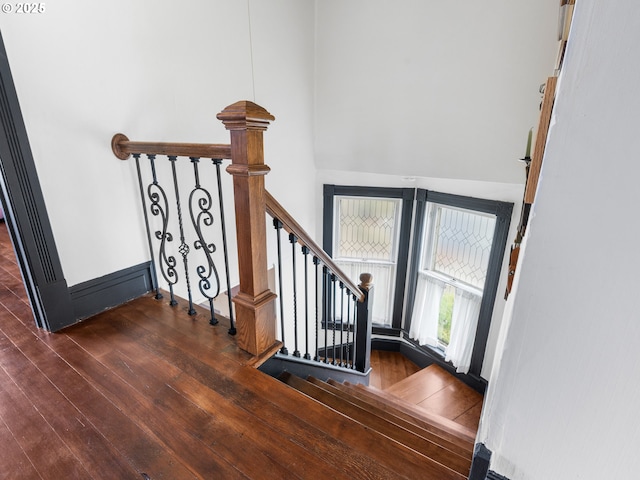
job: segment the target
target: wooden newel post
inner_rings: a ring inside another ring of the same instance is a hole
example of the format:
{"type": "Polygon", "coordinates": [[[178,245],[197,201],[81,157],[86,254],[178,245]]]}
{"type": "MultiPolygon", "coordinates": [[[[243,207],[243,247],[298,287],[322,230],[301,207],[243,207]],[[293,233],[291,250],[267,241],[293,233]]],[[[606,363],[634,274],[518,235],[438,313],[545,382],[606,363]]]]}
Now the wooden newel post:
{"type": "Polygon", "coordinates": [[[240,291],[233,299],[236,311],[238,345],[243,349],[255,355],[260,355],[276,343],[276,325],[275,294],[269,290],[267,271],[267,254],[264,176],[271,170],[264,164],[263,145],[263,134],[274,117],[263,108],[249,101],[241,101],[225,108],[217,117],[230,132],[232,164],[226,170],[233,176],[240,284],[240,291]]]}
{"type": "Polygon", "coordinates": [[[372,324],[373,290],[372,275],[368,273],[362,273],[360,276],[360,283],[359,287],[364,295],[364,299],[357,302],[357,307],[356,323],[357,321],[355,342],[356,348],[356,355],[355,362],[356,370],[365,373],[370,369],[371,340],[372,324]]]}

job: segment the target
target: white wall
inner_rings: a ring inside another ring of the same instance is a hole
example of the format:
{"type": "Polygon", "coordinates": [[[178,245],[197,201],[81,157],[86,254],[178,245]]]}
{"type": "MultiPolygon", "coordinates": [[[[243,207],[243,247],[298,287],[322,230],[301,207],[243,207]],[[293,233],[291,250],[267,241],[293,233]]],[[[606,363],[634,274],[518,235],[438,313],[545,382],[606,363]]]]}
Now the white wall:
{"type": "Polygon", "coordinates": [[[132,161],[118,161],[110,151],[110,138],[119,130],[134,140],[178,141],[228,143],[228,133],[214,116],[226,106],[241,99],[255,100],[278,118],[266,134],[267,163],[274,169],[267,179],[269,188],[308,225],[315,199],[296,196],[313,189],[313,160],[312,153],[313,1],[278,0],[237,2],[232,0],[138,1],[115,0],[88,4],[70,0],[46,2],[46,13],[29,15],[1,14],[0,24],[63,267],[69,286],[148,260],[148,255],[132,161]],[[286,184],[289,174],[297,178],[296,184],[286,184]]]}
{"type": "Polygon", "coordinates": [[[527,132],[538,121],[539,87],[553,71],[556,50],[558,0],[519,2],[504,0],[439,2],[419,0],[323,0],[317,2],[316,117],[316,161],[318,168],[403,175],[509,183],[523,183],[522,168],[515,160],[524,156],[527,132]]]}
{"type": "Polygon", "coordinates": [[[640,373],[640,326],[637,299],[639,259],[634,243],[640,232],[637,209],[637,179],[640,174],[637,149],[637,132],[640,121],[640,62],[636,51],[640,40],[640,4],[634,0],[611,3],[592,0],[580,0],[577,5],[566,61],[560,82],[538,194],[519,272],[517,293],[513,300],[511,322],[504,336],[504,351],[490,382],[479,438],[494,452],[492,468],[514,480],[533,479],[637,479],[640,463],[636,448],[640,443],[640,389],[636,383],[640,373]]]}

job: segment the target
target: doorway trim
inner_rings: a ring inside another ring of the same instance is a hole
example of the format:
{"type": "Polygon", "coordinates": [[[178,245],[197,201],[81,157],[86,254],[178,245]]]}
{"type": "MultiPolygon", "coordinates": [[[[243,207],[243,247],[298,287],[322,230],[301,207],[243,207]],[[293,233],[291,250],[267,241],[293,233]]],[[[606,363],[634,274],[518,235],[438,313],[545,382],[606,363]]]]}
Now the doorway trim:
{"type": "Polygon", "coordinates": [[[0,184],[2,191],[1,200],[9,233],[11,237],[37,326],[52,331],[56,331],[75,322],[71,299],[57,250],[17,96],[5,48],[4,41],[0,32],[0,141],[0,184]]]}

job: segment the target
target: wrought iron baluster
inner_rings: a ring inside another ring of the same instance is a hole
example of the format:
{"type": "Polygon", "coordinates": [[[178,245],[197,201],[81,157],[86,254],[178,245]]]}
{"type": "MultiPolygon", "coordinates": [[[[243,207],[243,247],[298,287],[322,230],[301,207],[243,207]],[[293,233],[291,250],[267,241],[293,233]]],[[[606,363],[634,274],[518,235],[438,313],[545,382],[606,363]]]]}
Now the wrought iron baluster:
{"type": "Polygon", "coordinates": [[[231,293],[231,283],[229,271],[229,266],[227,240],[223,198],[220,171],[220,166],[223,160],[217,159],[211,159],[216,167],[216,173],[220,214],[220,218],[222,234],[223,250],[225,266],[227,293],[229,314],[230,326],[228,333],[234,336],[237,332],[235,327],[234,316],[231,293]]]}
{"type": "Polygon", "coordinates": [[[295,246],[297,242],[297,237],[293,233],[289,233],[289,238],[292,248],[292,265],[293,297],[293,309],[294,331],[294,350],[293,354],[296,358],[301,356],[298,346],[298,323],[297,300],[297,277],[296,254],[295,246]]]}
{"type": "Polygon", "coordinates": [[[346,358],[345,367],[349,368],[350,364],[350,333],[351,325],[350,327],[351,311],[352,295],[350,291],[351,290],[347,290],[347,316],[346,314],[347,322],[347,326],[346,333],[347,331],[346,348],[346,358]]]}
{"type": "Polygon", "coordinates": [[[282,345],[280,352],[285,355],[288,355],[288,351],[285,342],[285,326],[284,315],[283,292],[282,269],[282,257],[281,246],[280,231],[283,226],[282,222],[274,217],[273,223],[276,230],[277,240],[278,271],[279,293],[280,318],[281,322],[281,327],[282,345]]]}
{"type": "Polygon", "coordinates": [[[343,330],[344,308],[344,284],[341,280],[339,283],[340,291],[340,361],[339,365],[343,367],[344,361],[343,363],[344,341],[343,336],[344,328],[343,330]]]}
{"type": "Polygon", "coordinates": [[[304,271],[305,305],[305,350],[304,359],[311,359],[309,351],[309,309],[308,286],[308,260],[309,248],[303,245],[302,250],[304,261],[304,271]]]}
{"type": "Polygon", "coordinates": [[[326,265],[323,268],[323,288],[324,306],[323,310],[324,330],[324,362],[328,363],[329,352],[328,349],[328,333],[329,325],[330,293],[330,282],[329,271],[326,265]]]}
{"type": "Polygon", "coordinates": [[[199,158],[195,157],[190,157],[194,170],[195,187],[190,193],[188,206],[190,216],[197,238],[193,244],[195,250],[202,250],[205,255],[206,265],[197,265],[196,270],[199,280],[199,289],[202,295],[208,300],[211,317],[210,324],[214,325],[219,322],[215,317],[213,301],[218,295],[220,291],[220,285],[219,276],[212,256],[216,249],[215,244],[206,242],[204,236],[203,227],[209,226],[213,226],[213,215],[211,211],[213,204],[212,198],[210,192],[201,186],[199,174],[199,158]],[[211,278],[215,278],[215,287],[212,286],[211,278]]]}
{"type": "Polygon", "coordinates": [[[154,257],[154,252],[149,220],[146,203],[143,183],[140,162],[140,154],[136,153],[133,156],[135,160],[140,195],[145,223],[149,250],[152,261],[150,263],[152,287],[156,293],[154,298],[158,299],[164,298],[159,289],[156,268],[154,257]]]}
{"type": "Polygon", "coordinates": [[[319,311],[319,292],[320,288],[319,281],[319,266],[320,260],[314,255],[313,260],[315,271],[315,352],[314,361],[320,361],[318,343],[319,345],[319,328],[320,324],[319,311]]]}
{"type": "Polygon", "coordinates": [[[160,241],[160,245],[158,255],[158,264],[163,277],[168,285],[170,293],[170,300],[169,304],[172,306],[178,305],[175,299],[173,287],[178,282],[178,275],[175,268],[177,263],[175,257],[171,255],[167,255],[166,249],[167,243],[173,241],[173,236],[168,230],[168,200],[165,192],[158,182],[155,165],[156,154],[148,154],[152,173],[152,182],[147,188],[147,194],[151,203],[149,207],[152,214],[160,217],[162,225],[162,230],[155,231],[155,237],[160,241]]]}
{"type": "Polygon", "coordinates": [[[331,292],[332,314],[332,362],[330,362],[334,365],[336,365],[336,303],[336,278],[335,274],[331,274],[331,292]]]}
{"type": "Polygon", "coordinates": [[[177,213],[180,236],[180,243],[178,250],[182,257],[184,267],[189,306],[188,314],[192,316],[196,314],[193,304],[189,274],[188,261],[189,247],[186,243],[185,240],[182,215],[181,206],[177,176],[176,165],[177,156],[171,155],[168,158],[171,164],[172,170],[173,180],[176,198],[177,213]]]}

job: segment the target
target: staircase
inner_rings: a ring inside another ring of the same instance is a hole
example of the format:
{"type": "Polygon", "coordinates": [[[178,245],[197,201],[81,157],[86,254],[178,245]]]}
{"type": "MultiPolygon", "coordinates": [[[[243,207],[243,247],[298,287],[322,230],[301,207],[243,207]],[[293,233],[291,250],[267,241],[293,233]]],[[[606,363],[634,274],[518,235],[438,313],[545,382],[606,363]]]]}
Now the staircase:
{"type": "Polygon", "coordinates": [[[446,418],[425,411],[393,395],[373,388],[330,380],[325,382],[309,376],[306,380],[284,371],[279,377],[281,381],[318,402],[326,409],[325,431],[334,431],[336,421],[342,425],[337,437],[344,441],[353,449],[354,455],[367,455],[386,465],[399,477],[441,480],[454,479],[467,479],[470,470],[475,437],[473,431],[446,418]]]}

